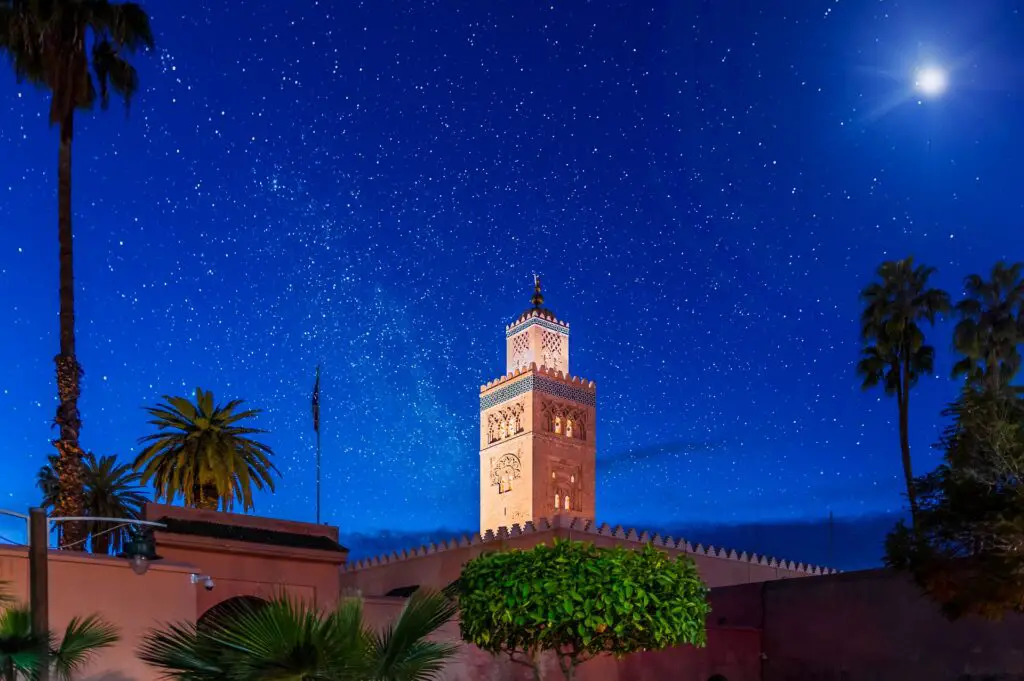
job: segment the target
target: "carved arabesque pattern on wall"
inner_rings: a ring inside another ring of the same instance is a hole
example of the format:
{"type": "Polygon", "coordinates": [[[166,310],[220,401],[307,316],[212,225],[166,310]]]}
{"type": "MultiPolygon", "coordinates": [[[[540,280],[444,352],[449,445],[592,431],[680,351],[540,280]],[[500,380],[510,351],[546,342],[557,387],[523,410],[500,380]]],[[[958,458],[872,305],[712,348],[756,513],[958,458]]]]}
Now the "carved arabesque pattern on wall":
{"type": "Polygon", "coordinates": [[[562,365],[562,342],[563,336],[545,329],[541,331],[541,364],[559,371],[566,369],[562,365]]]}
{"type": "Polygon", "coordinates": [[[487,415],[487,443],[492,444],[523,432],[525,428],[524,420],[525,404],[522,400],[496,410],[487,415]]]}
{"type": "Polygon", "coordinates": [[[587,411],[582,408],[553,401],[543,400],[541,406],[542,430],[566,437],[586,441],[588,432],[587,411]]]}
{"type": "Polygon", "coordinates": [[[521,477],[521,461],[519,456],[515,454],[506,454],[499,457],[492,457],[490,477],[492,486],[497,486],[499,495],[512,490],[512,482],[521,477]]]}
{"type": "Polygon", "coordinates": [[[513,356],[520,354],[525,354],[529,349],[529,338],[527,333],[522,333],[512,338],[512,348],[513,356]]]}

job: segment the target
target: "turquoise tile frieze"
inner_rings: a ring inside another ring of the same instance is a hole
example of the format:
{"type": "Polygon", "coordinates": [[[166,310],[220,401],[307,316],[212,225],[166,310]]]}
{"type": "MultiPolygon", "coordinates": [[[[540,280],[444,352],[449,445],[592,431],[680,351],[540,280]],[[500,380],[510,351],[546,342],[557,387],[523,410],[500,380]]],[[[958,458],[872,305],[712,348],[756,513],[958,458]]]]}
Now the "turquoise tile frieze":
{"type": "Polygon", "coordinates": [[[506,332],[506,337],[510,337],[536,324],[558,333],[568,336],[568,328],[550,321],[541,317],[531,317],[522,323],[514,325],[506,332]]]}
{"type": "Polygon", "coordinates": [[[531,374],[520,380],[507,384],[480,398],[480,410],[484,411],[528,392],[535,390],[592,407],[596,407],[596,396],[594,392],[577,385],[567,384],[562,382],[531,374]]]}

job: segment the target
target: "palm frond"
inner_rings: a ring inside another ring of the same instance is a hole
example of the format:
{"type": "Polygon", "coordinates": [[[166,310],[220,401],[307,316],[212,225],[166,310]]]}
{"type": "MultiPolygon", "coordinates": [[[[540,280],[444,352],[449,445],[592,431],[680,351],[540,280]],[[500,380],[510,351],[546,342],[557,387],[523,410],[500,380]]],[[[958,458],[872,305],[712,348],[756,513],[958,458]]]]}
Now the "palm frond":
{"type": "Polygon", "coordinates": [[[396,621],[379,632],[370,635],[372,668],[370,678],[391,681],[411,681],[436,678],[449,658],[455,654],[458,646],[448,643],[427,641],[427,637],[431,636],[455,616],[457,605],[443,593],[418,589],[408,600],[404,609],[396,621]]]}
{"type": "Polygon", "coordinates": [[[274,490],[274,476],[280,473],[271,460],[273,453],[268,446],[252,437],[266,431],[239,423],[259,415],[259,410],[238,410],[243,400],[233,400],[224,405],[217,405],[212,392],[196,388],[194,402],[182,397],[164,396],[161,405],[145,408],[156,431],[138,440],[145,447],[135,460],[134,467],[144,484],[152,484],[159,499],[172,500],[180,496],[186,505],[195,506],[211,496],[216,497],[221,507],[228,511],[240,502],[245,512],[253,509],[253,490],[274,490]]]}
{"type": "Polygon", "coordinates": [[[114,645],[119,639],[117,628],[96,615],[92,615],[82,618],[75,617],[68,623],[59,646],[52,654],[53,671],[61,681],[69,681],[75,675],[82,671],[100,650],[114,645]]]}
{"type": "Polygon", "coordinates": [[[146,633],[137,651],[139,659],[162,672],[165,677],[182,681],[219,681],[230,678],[230,670],[225,665],[226,659],[221,648],[210,639],[199,634],[195,625],[190,624],[171,624],[160,630],[154,629],[146,633]]]}
{"type": "Polygon", "coordinates": [[[436,678],[445,662],[455,651],[454,644],[426,641],[454,614],[454,604],[443,595],[424,592],[411,600],[398,620],[382,634],[376,634],[363,627],[361,600],[345,598],[332,612],[324,613],[304,601],[281,595],[256,607],[248,603],[225,607],[217,616],[202,619],[199,625],[179,624],[148,632],[138,652],[140,659],[178,681],[267,680],[301,679],[330,681],[365,680],[415,681],[436,678]]]}

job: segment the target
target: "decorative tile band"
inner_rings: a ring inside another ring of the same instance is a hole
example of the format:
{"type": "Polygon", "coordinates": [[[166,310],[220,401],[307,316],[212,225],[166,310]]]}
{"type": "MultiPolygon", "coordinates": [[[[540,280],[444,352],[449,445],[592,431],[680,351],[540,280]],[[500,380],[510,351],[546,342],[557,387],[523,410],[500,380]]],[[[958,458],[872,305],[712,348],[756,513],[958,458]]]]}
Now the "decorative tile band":
{"type": "Polygon", "coordinates": [[[528,392],[535,390],[592,407],[596,407],[596,395],[593,391],[577,386],[535,375],[530,374],[520,380],[509,383],[480,398],[480,410],[484,411],[528,392]]]}
{"type": "Polygon", "coordinates": [[[569,331],[567,327],[557,324],[542,317],[530,317],[524,322],[512,325],[506,332],[506,338],[510,337],[534,325],[540,325],[542,327],[567,336],[569,335],[569,331]]]}

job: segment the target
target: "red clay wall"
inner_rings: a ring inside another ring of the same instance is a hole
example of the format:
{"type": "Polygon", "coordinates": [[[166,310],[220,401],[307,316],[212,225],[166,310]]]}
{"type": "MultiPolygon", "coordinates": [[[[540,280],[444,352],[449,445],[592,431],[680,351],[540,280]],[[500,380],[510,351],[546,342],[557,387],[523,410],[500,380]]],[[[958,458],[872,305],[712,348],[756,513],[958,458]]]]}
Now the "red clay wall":
{"type": "MultiPolygon", "coordinates": [[[[49,555],[49,616],[51,628],[60,633],[72,617],[98,614],[118,627],[121,639],[115,646],[100,653],[76,680],[83,681],[95,680],[116,681],[143,681],[157,678],[157,673],[137,659],[135,652],[145,630],[170,621],[194,621],[196,617],[196,586],[190,583],[189,576],[195,567],[164,562],[154,563],[144,576],[135,575],[124,560],[76,553],[51,551],[49,555]]],[[[8,581],[11,594],[22,603],[28,603],[28,547],[0,548],[0,581],[8,581]]]]}
{"type": "MultiPolygon", "coordinates": [[[[577,681],[707,681],[715,674],[722,674],[730,681],[759,681],[760,633],[755,629],[710,627],[708,633],[708,644],[706,648],[683,647],[652,653],[637,654],[620,661],[610,657],[589,661],[578,669],[577,681]]],[[[442,678],[446,681],[532,681],[532,672],[528,668],[512,663],[503,657],[495,657],[472,646],[463,645],[456,659],[447,666],[442,678]]],[[[364,619],[371,627],[383,626],[399,614],[404,602],[397,598],[366,598],[364,602],[364,619]]],[[[545,659],[545,680],[558,681],[563,677],[554,658],[545,659]]],[[[457,621],[452,621],[440,633],[438,639],[460,641],[457,621]]]]}
{"type": "MultiPolygon", "coordinates": [[[[462,568],[468,561],[482,553],[513,548],[525,549],[558,538],[588,541],[600,546],[624,545],[639,548],[640,544],[625,538],[585,531],[556,527],[551,529],[537,529],[515,536],[505,536],[494,540],[466,539],[465,545],[439,549],[434,552],[401,558],[393,557],[379,563],[360,568],[351,564],[341,575],[342,590],[356,590],[367,596],[381,596],[396,588],[417,585],[432,588],[442,588],[458,578],[462,568]]],[[[707,555],[661,546],[659,548],[671,555],[686,553],[693,558],[706,584],[712,588],[722,586],[783,579],[808,577],[807,571],[756,563],[750,560],[707,555]]]]}
{"type": "MultiPolygon", "coordinates": [[[[254,596],[265,598],[284,593],[315,603],[324,608],[333,607],[339,596],[338,571],[347,554],[277,546],[266,546],[236,541],[172,534],[156,531],[158,552],[168,561],[195,565],[198,572],[214,578],[215,590],[208,591],[200,586],[195,587],[197,611],[200,615],[215,604],[236,596],[254,596]]],[[[325,536],[337,542],[338,530],[334,527],[268,518],[147,503],[144,516],[149,520],[158,520],[165,517],[247,527],[306,535],[325,536]]]]}
{"type": "MultiPolygon", "coordinates": [[[[875,570],[764,584],[764,681],[1006,681],[1024,678],[1024,617],[1012,615],[999,624],[974,618],[950,624],[932,603],[920,595],[916,587],[900,575],[882,570],[875,570]]],[[[751,610],[756,617],[756,602],[751,602],[751,610]]]]}

